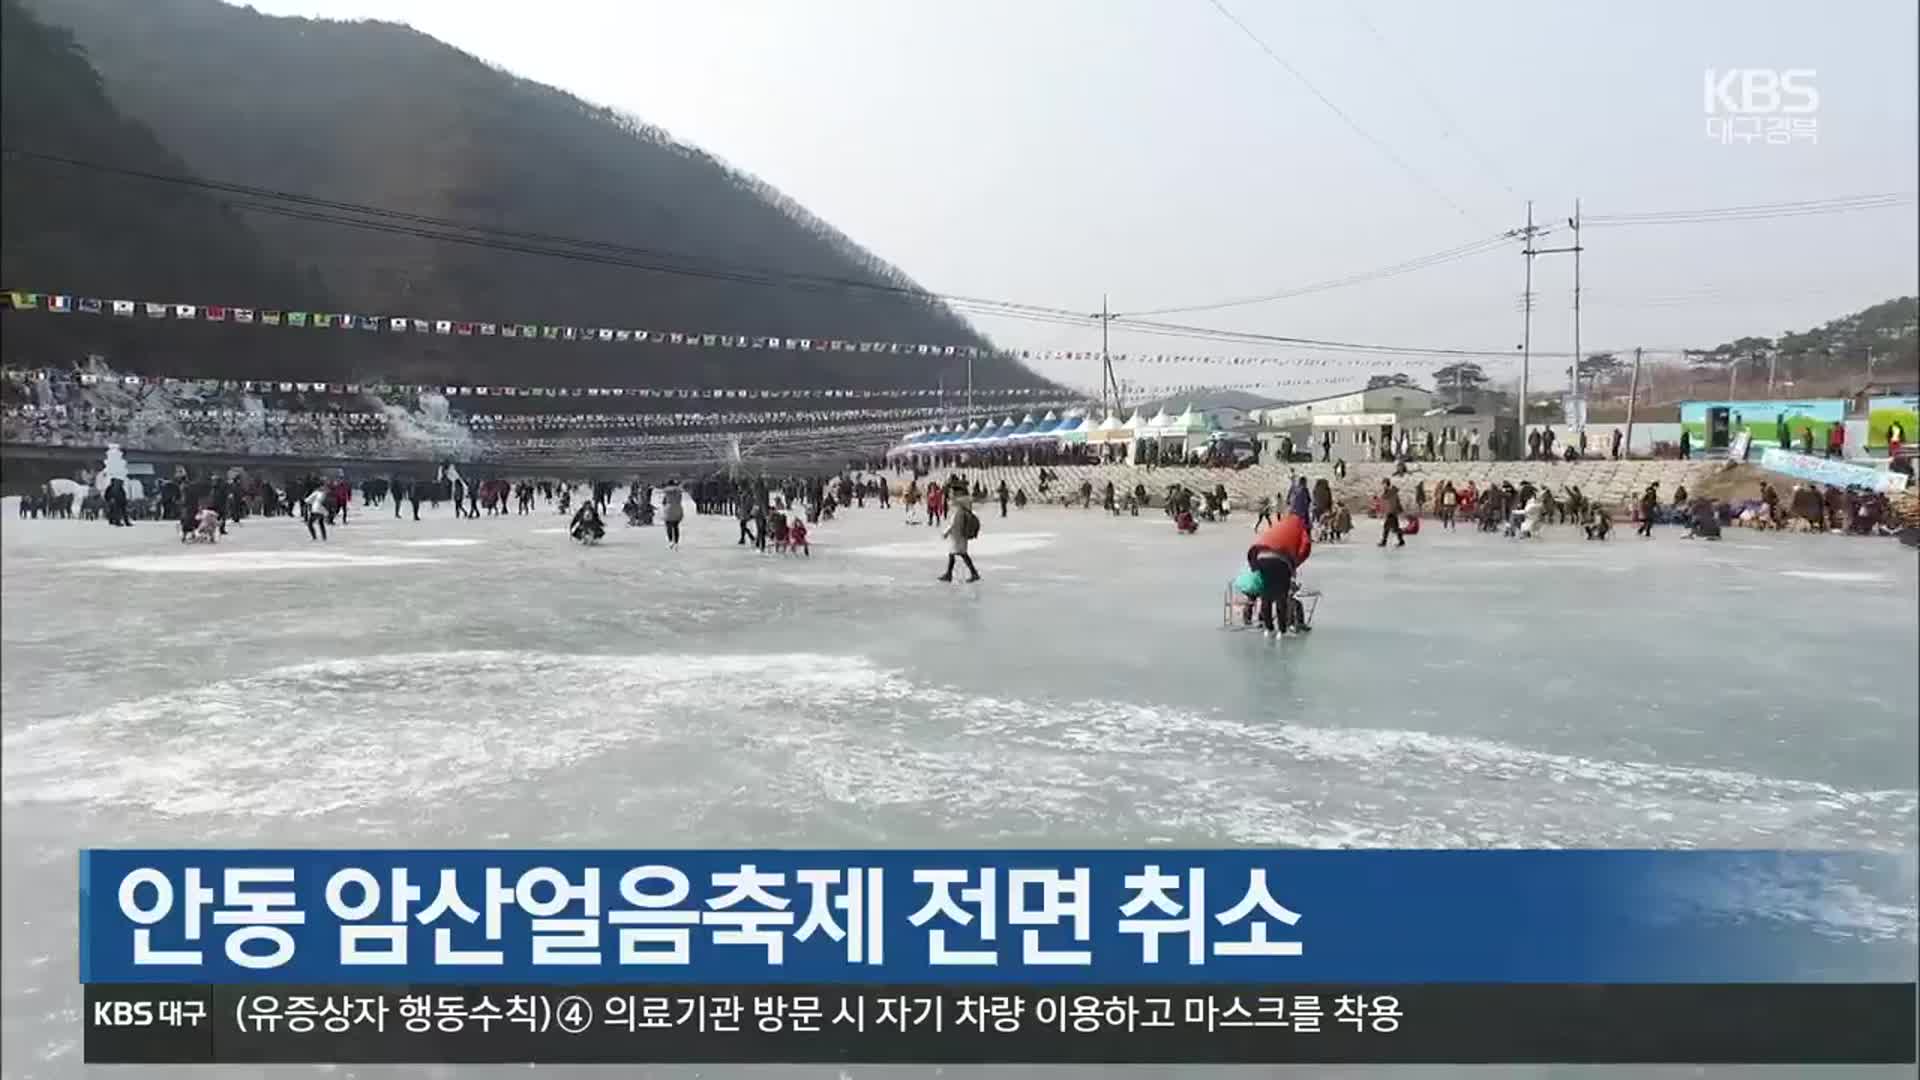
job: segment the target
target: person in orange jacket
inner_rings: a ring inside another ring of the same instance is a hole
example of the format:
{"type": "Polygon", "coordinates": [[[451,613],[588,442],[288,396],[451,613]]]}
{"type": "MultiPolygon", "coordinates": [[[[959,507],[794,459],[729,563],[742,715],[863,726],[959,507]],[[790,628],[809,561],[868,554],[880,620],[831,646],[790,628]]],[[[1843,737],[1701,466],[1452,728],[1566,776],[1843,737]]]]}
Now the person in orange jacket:
{"type": "Polygon", "coordinates": [[[1312,548],[1310,530],[1305,519],[1289,512],[1278,522],[1261,532],[1247,554],[1248,565],[1261,574],[1264,585],[1260,598],[1259,615],[1261,626],[1273,637],[1288,630],[1292,621],[1291,587],[1295,574],[1310,556],[1312,548]]]}

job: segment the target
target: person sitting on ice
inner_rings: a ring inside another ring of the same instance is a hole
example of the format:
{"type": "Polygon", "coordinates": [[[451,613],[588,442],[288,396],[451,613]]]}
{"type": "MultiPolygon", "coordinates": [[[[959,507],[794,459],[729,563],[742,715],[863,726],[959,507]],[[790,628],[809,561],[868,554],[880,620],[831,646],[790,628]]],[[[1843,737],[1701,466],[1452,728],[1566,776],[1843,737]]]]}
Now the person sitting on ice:
{"type": "MultiPolygon", "coordinates": [[[[771,513],[769,520],[769,535],[772,541],[773,549],[776,553],[785,553],[788,549],[790,541],[791,525],[786,514],[782,511],[776,510],[771,513]]],[[[798,523],[797,518],[794,524],[798,523]]]]}
{"type": "Polygon", "coordinates": [[[1523,509],[1515,512],[1510,520],[1507,533],[1508,537],[1532,538],[1541,526],[1545,511],[1543,503],[1536,492],[1525,504],[1523,509]]]}
{"type": "Polygon", "coordinates": [[[641,506],[636,494],[630,493],[628,498],[623,505],[623,512],[628,526],[637,526],[643,524],[641,506]]]}
{"type": "Polygon", "coordinates": [[[1586,538],[1590,540],[1605,540],[1612,528],[1610,513],[1597,503],[1589,503],[1586,508],[1586,519],[1584,523],[1586,538]]]}
{"type": "Polygon", "coordinates": [[[788,526],[785,548],[790,552],[795,552],[810,557],[810,548],[808,540],[808,528],[804,521],[795,519],[788,526]]]}
{"type": "Polygon", "coordinates": [[[1308,623],[1304,604],[1299,597],[1302,588],[1299,578],[1296,576],[1290,581],[1287,602],[1291,630],[1296,633],[1306,633],[1311,631],[1311,627],[1308,623]]]}
{"type": "Polygon", "coordinates": [[[1684,538],[1697,538],[1717,540],[1721,539],[1721,527],[1717,509],[1711,500],[1705,497],[1696,497],[1689,506],[1688,530],[1684,538]]]}
{"type": "Polygon", "coordinates": [[[574,539],[584,542],[601,540],[604,536],[604,525],[600,516],[597,503],[591,499],[584,500],[571,519],[570,534],[574,539]]]}
{"type": "Polygon", "coordinates": [[[1190,509],[1181,509],[1175,519],[1177,533],[1192,534],[1197,532],[1197,523],[1190,509]]]}
{"type": "Polygon", "coordinates": [[[194,542],[215,543],[220,523],[219,515],[210,505],[200,509],[197,516],[194,531],[191,538],[194,542]]]}
{"type": "Polygon", "coordinates": [[[1259,571],[1250,566],[1238,573],[1231,586],[1233,592],[1231,604],[1233,608],[1238,609],[1241,615],[1241,626],[1252,627],[1259,598],[1264,590],[1264,579],[1259,571]]]}

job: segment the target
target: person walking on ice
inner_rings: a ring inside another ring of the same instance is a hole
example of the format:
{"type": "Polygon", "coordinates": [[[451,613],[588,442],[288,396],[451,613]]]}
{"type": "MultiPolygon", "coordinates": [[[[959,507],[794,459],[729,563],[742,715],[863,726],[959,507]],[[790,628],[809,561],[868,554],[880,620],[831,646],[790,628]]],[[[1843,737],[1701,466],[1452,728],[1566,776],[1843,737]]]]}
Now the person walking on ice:
{"type": "MultiPolygon", "coordinates": [[[[681,530],[685,512],[684,505],[684,490],[678,483],[677,479],[670,479],[667,485],[661,489],[666,537],[670,550],[677,550],[681,540],[681,530]]],[[[650,503],[651,493],[647,497],[650,503]]]]}
{"type": "Polygon", "coordinates": [[[319,485],[307,494],[304,499],[305,523],[311,539],[327,540],[327,507],[329,493],[325,485],[319,485]]]}
{"type": "Polygon", "coordinates": [[[949,551],[946,570],[937,580],[951,583],[956,560],[964,562],[969,572],[968,582],[980,581],[980,576],[969,554],[969,542],[979,534],[979,521],[973,511],[970,499],[962,497],[956,500],[957,513],[953,514],[949,523],[942,535],[948,540],[949,551]]]}

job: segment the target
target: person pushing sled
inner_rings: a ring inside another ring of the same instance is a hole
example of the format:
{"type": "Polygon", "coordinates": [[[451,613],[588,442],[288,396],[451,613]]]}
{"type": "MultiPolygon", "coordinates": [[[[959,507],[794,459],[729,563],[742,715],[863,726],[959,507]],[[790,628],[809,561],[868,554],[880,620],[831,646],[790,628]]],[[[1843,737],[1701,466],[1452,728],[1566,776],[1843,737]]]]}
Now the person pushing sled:
{"type": "MultiPolygon", "coordinates": [[[[1261,626],[1272,639],[1296,627],[1303,633],[1307,628],[1307,612],[1296,597],[1298,569],[1311,557],[1312,541],[1307,521],[1298,514],[1289,512],[1277,523],[1262,531],[1246,554],[1248,570],[1258,576],[1258,617],[1261,626]]],[[[1247,613],[1242,611],[1243,626],[1251,624],[1247,613]]],[[[1248,585],[1256,584],[1249,579],[1241,579],[1248,585]]]]}
{"type": "MultiPolygon", "coordinates": [[[[1250,568],[1241,572],[1228,586],[1223,617],[1223,627],[1229,629],[1251,629],[1264,587],[1264,577],[1258,572],[1250,568]]],[[[1289,625],[1297,632],[1303,633],[1311,631],[1311,619],[1316,609],[1320,594],[1318,590],[1304,588],[1296,578],[1289,583],[1288,610],[1289,625]]]]}

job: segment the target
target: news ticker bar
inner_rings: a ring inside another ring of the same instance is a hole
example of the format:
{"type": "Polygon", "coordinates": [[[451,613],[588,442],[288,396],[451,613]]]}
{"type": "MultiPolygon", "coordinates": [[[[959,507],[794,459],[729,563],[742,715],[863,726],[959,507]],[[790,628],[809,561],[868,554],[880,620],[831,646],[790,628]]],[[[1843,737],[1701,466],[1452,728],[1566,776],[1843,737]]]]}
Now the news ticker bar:
{"type": "Polygon", "coordinates": [[[84,1061],[89,1064],[670,1064],[674,1063],[1207,1064],[1902,1064],[1916,1062],[1916,986],[1907,984],[1729,984],[1158,987],[892,986],[240,986],[94,983],[85,987],[84,1061]]]}

